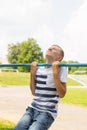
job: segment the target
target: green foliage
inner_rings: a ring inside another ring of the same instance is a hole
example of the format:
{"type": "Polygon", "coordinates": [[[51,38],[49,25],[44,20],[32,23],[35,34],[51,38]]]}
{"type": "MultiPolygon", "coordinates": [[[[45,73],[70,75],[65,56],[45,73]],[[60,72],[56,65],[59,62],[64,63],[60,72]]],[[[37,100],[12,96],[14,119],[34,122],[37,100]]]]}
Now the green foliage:
{"type": "MultiPolygon", "coordinates": [[[[76,73],[74,74],[87,74],[87,67],[68,67],[68,73],[71,74],[76,73]],[[81,72],[82,73],[80,73],[80,72],[81,72]]],[[[80,62],[76,61],[68,60],[70,61],[62,61],[62,63],[77,63],[78,64],[80,62]]]]}
{"type": "Polygon", "coordinates": [[[76,71],[72,74],[84,75],[86,75],[87,73],[87,71],[85,70],[80,70],[76,71]]]}
{"type": "MultiPolygon", "coordinates": [[[[43,53],[41,49],[38,44],[37,44],[35,39],[32,38],[27,40],[25,41],[24,41],[21,43],[13,44],[9,44],[8,49],[8,61],[11,63],[30,63],[34,61],[36,61],[40,63],[44,63],[45,61],[44,56],[43,58],[43,53]]],[[[30,69],[31,68],[25,67],[18,67],[18,70],[22,72],[28,72],[30,69]]]]}
{"type": "MultiPolygon", "coordinates": [[[[79,68],[77,67],[68,67],[69,73],[70,74],[71,74],[79,68]]],[[[66,63],[78,63],[78,61],[73,61],[71,60],[66,63]]]]}
{"type": "MultiPolygon", "coordinates": [[[[46,59],[43,57],[43,53],[41,48],[40,47],[37,43],[35,39],[31,38],[27,40],[20,43],[13,44],[13,43],[8,45],[8,56],[7,56],[9,64],[10,63],[24,63],[22,64],[26,63],[30,63],[34,61],[37,61],[39,63],[45,63],[46,59]]],[[[75,72],[76,71],[81,70],[83,71],[84,69],[86,73],[85,74],[87,73],[87,67],[68,67],[68,71],[70,75],[71,74],[75,72]]],[[[29,68],[27,67],[18,67],[19,72],[20,71],[21,72],[26,72],[30,71],[30,66],[29,68]]],[[[62,61],[62,63],[79,63],[78,61],[74,61],[71,60],[67,61],[62,61]]],[[[15,70],[17,67],[13,67],[15,70]]]]}
{"type": "Polygon", "coordinates": [[[68,62],[64,60],[62,61],[60,62],[62,63],[66,63],[68,62]]]}
{"type": "MultiPolygon", "coordinates": [[[[22,42],[20,46],[21,50],[20,55],[18,57],[18,63],[30,63],[34,61],[40,62],[38,63],[44,62],[43,53],[41,49],[34,39],[29,39],[26,41],[22,42]]],[[[21,72],[25,71],[25,72],[29,71],[29,68],[25,67],[21,67],[19,70],[23,71],[21,72]]]]}
{"type": "Polygon", "coordinates": [[[1,70],[0,71],[3,72],[18,72],[18,68],[17,70],[14,66],[13,68],[11,67],[2,67],[0,68],[1,70]]]}
{"type": "Polygon", "coordinates": [[[13,44],[9,44],[8,47],[8,55],[7,56],[9,64],[10,63],[17,63],[18,59],[18,55],[20,54],[20,44],[19,43],[15,44],[11,43],[13,44]]]}

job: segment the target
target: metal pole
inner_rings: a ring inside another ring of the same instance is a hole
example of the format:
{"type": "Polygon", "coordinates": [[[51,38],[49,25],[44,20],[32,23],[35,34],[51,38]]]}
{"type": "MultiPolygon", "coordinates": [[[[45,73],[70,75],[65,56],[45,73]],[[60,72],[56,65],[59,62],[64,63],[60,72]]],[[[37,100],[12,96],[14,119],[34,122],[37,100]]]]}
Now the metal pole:
{"type": "MultiPolygon", "coordinates": [[[[87,63],[60,63],[59,66],[73,67],[87,67],[87,63]]],[[[0,67],[29,67],[30,66],[30,62],[29,64],[0,64],[0,67]]],[[[36,66],[52,66],[52,64],[42,63],[40,63],[36,66]]]]}

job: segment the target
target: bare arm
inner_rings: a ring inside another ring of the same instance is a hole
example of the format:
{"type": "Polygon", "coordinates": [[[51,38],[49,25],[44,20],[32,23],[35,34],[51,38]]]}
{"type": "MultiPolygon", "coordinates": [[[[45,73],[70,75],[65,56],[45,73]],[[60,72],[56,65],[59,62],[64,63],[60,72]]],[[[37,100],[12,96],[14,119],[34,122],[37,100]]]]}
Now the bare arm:
{"type": "Polygon", "coordinates": [[[57,61],[53,63],[52,66],[53,74],[56,87],[58,93],[61,99],[62,98],[65,96],[66,92],[66,83],[62,83],[59,78],[58,76],[59,70],[60,72],[60,67],[58,66],[59,62],[57,62],[57,61]]]}
{"type": "Polygon", "coordinates": [[[35,78],[36,70],[37,62],[32,62],[30,68],[30,88],[33,96],[34,94],[35,96],[35,78]]]}

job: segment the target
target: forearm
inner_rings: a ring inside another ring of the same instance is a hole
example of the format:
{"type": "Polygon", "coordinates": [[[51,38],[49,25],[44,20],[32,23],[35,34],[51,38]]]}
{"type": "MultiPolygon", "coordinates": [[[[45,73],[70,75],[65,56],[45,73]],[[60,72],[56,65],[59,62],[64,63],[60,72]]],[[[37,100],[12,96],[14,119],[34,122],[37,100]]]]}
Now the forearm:
{"type": "Polygon", "coordinates": [[[33,96],[34,94],[35,96],[35,75],[31,74],[30,75],[30,88],[33,96]]]}
{"type": "Polygon", "coordinates": [[[59,78],[58,75],[59,74],[54,74],[54,79],[56,87],[56,89],[61,99],[62,98],[65,96],[66,92],[66,83],[62,83],[59,78]]]}
{"type": "Polygon", "coordinates": [[[65,96],[66,92],[66,83],[62,83],[60,80],[59,76],[58,75],[60,71],[61,68],[58,66],[59,62],[54,62],[52,66],[53,73],[55,85],[56,87],[56,89],[60,97],[61,98],[65,96]]]}
{"type": "Polygon", "coordinates": [[[35,96],[35,79],[36,71],[37,67],[36,69],[37,64],[38,63],[34,61],[34,62],[31,63],[30,70],[30,88],[33,96],[34,94],[35,96]]]}

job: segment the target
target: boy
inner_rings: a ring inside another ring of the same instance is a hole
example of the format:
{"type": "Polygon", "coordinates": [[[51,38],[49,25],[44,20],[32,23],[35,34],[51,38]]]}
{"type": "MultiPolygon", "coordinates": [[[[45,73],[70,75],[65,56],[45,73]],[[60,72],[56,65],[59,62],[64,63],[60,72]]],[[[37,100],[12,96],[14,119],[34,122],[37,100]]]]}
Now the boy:
{"type": "Polygon", "coordinates": [[[66,93],[66,87],[67,71],[66,67],[59,67],[59,65],[58,65],[62,60],[64,56],[64,52],[60,46],[56,45],[52,45],[46,52],[46,55],[47,63],[51,63],[52,65],[52,67],[37,67],[37,62],[33,62],[31,65],[31,70],[30,72],[31,76],[30,83],[30,87],[31,91],[34,96],[33,100],[31,104],[26,110],[26,112],[21,119],[17,125],[14,130],[48,130],[53,122],[57,115],[58,107],[57,109],[58,105],[59,99],[64,97],[66,93]]]}

